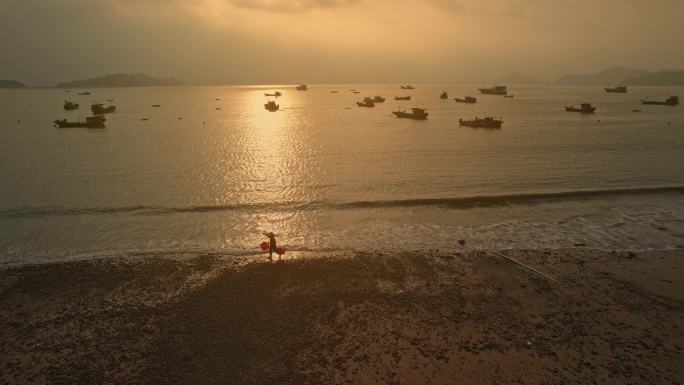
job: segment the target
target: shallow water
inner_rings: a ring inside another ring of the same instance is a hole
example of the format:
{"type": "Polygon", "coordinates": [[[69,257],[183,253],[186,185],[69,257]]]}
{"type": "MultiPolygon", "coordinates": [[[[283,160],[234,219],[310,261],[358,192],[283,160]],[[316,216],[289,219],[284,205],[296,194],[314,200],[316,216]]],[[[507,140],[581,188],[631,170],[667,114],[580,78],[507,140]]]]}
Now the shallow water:
{"type": "Polygon", "coordinates": [[[516,98],[476,95],[476,86],[419,85],[411,92],[392,85],[312,85],[306,93],[290,87],[197,87],[92,89],[89,97],[57,90],[0,90],[0,263],[41,261],[144,251],[216,251],[241,254],[256,251],[262,231],[274,231],[290,250],[311,250],[453,248],[457,238],[466,238],[469,248],[562,247],[584,244],[591,247],[641,249],[675,247],[684,243],[684,108],[640,105],[638,99],[652,95],[684,95],[684,87],[631,87],[629,94],[606,94],[601,87],[509,87],[516,98]],[[54,129],[53,119],[86,117],[90,101],[114,99],[118,112],[107,116],[106,130],[54,129]],[[390,112],[399,106],[393,96],[411,94],[412,102],[400,102],[403,107],[426,106],[430,112],[428,121],[398,120],[390,112]],[[503,130],[459,128],[458,119],[489,115],[505,118],[503,130]],[[599,107],[595,115],[565,113],[563,106],[588,101],[599,107]],[[388,100],[372,109],[358,108],[353,102],[365,96],[384,95],[388,100]],[[278,112],[266,112],[264,92],[283,91],[278,112]],[[61,108],[65,96],[81,104],[80,110],[65,112],[61,108]],[[478,96],[476,105],[457,104],[452,97],[478,96]],[[449,91],[450,100],[439,100],[441,89],[449,91]]]}

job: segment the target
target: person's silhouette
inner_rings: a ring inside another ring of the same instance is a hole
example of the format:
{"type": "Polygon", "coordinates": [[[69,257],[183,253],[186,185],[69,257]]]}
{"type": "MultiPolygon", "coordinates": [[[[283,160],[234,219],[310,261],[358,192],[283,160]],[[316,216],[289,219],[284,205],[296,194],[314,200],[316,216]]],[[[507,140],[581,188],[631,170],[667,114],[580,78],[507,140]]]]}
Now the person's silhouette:
{"type": "Polygon", "coordinates": [[[275,250],[276,250],[277,246],[276,241],[275,234],[271,232],[265,233],[267,232],[262,233],[269,238],[269,260],[272,260],[272,255],[275,250]]]}

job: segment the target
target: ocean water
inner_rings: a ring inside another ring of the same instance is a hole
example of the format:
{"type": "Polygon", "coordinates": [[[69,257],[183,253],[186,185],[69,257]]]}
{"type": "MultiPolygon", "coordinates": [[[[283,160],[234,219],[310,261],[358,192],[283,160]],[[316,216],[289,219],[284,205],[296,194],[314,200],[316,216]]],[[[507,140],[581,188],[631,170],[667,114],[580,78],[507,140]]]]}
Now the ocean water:
{"type": "Polygon", "coordinates": [[[684,245],[684,107],[640,106],[639,99],[647,96],[684,95],[684,87],[631,87],[628,94],[607,94],[599,87],[509,87],[515,98],[477,95],[477,86],[417,84],[415,90],[400,90],[398,85],[340,85],[311,85],[309,91],[297,91],[291,86],[92,89],[89,97],[52,89],[0,90],[0,264],[51,261],[137,253],[223,253],[245,255],[256,252],[264,231],[274,231],[291,256],[311,251],[453,249],[462,237],[470,248],[506,248],[571,247],[578,244],[605,249],[673,248],[684,245]],[[107,116],[106,129],[57,129],[50,122],[62,118],[75,119],[88,115],[90,102],[113,99],[118,111],[107,116]],[[488,115],[505,119],[503,130],[460,128],[457,119],[488,115]],[[396,120],[390,112],[398,107],[425,106],[430,114],[428,121],[396,120]],[[564,112],[564,106],[589,101],[599,108],[593,115],[564,112]],[[273,113],[264,110],[265,92],[281,91],[280,111],[273,113]],[[355,100],[381,94],[388,100],[374,108],[356,108],[355,100]],[[65,97],[81,104],[80,110],[66,112],[61,107],[65,97]],[[477,105],[455,103],[452,97],[478,96],[477,105]],[[394,102],[393,97],[412,94],[413,101],[394,102]],[[449,100],[439,100],[441,90],[449,91],[449,100]]]}

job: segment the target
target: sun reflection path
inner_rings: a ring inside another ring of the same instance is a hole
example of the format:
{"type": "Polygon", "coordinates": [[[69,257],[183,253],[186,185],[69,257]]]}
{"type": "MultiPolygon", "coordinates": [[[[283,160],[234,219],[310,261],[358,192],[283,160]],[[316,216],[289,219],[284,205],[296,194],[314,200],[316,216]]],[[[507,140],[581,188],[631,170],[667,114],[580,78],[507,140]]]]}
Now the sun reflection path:
{"type": "Polygon", "coordinates": [[[247,201],[263,205],[264,209],[251,216],[256,231],[272,231],[282,236],[281,241],[288,245],[287,238],[288,234],[300,234],[303,227],[316,226],[307,221],[307,215],[297,208],[320,199],[316,189],[310,187],[320,182],[317,177],[318,163],[315,149],[311,147],[312,123],[306,111],[311,107],[310,94],[286,89],[282,90],[283,96],[276,99],[281,109],[275,112],[268,112],[263,105],[270,99],[264,96],[264,89],[251,89],[245,91],[242,107],[244,119],[242,125],[244,140],[240,143],[246,147],[239,150],[250,154],[242,168],[248,179],[254,182],[253,197],[242,197],[247,201]],[[286,210],[282,204],[288,204],[286,210]]]}

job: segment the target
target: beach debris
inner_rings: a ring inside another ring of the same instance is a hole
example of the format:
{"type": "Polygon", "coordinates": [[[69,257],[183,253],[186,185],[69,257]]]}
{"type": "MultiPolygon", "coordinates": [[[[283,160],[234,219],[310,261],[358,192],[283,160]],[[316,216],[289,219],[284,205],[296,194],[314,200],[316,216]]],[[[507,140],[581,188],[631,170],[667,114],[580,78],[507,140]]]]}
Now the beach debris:
{"type": "Polygon", "coordinates": [[[495,254],[504,258],[508,260],[524,267],[534,272],[543,276],[552,281],[557,282],[558,282],[558,280],[538,270],[510,257],[498,252],[489,250],[489,252],[495,254]]]}

